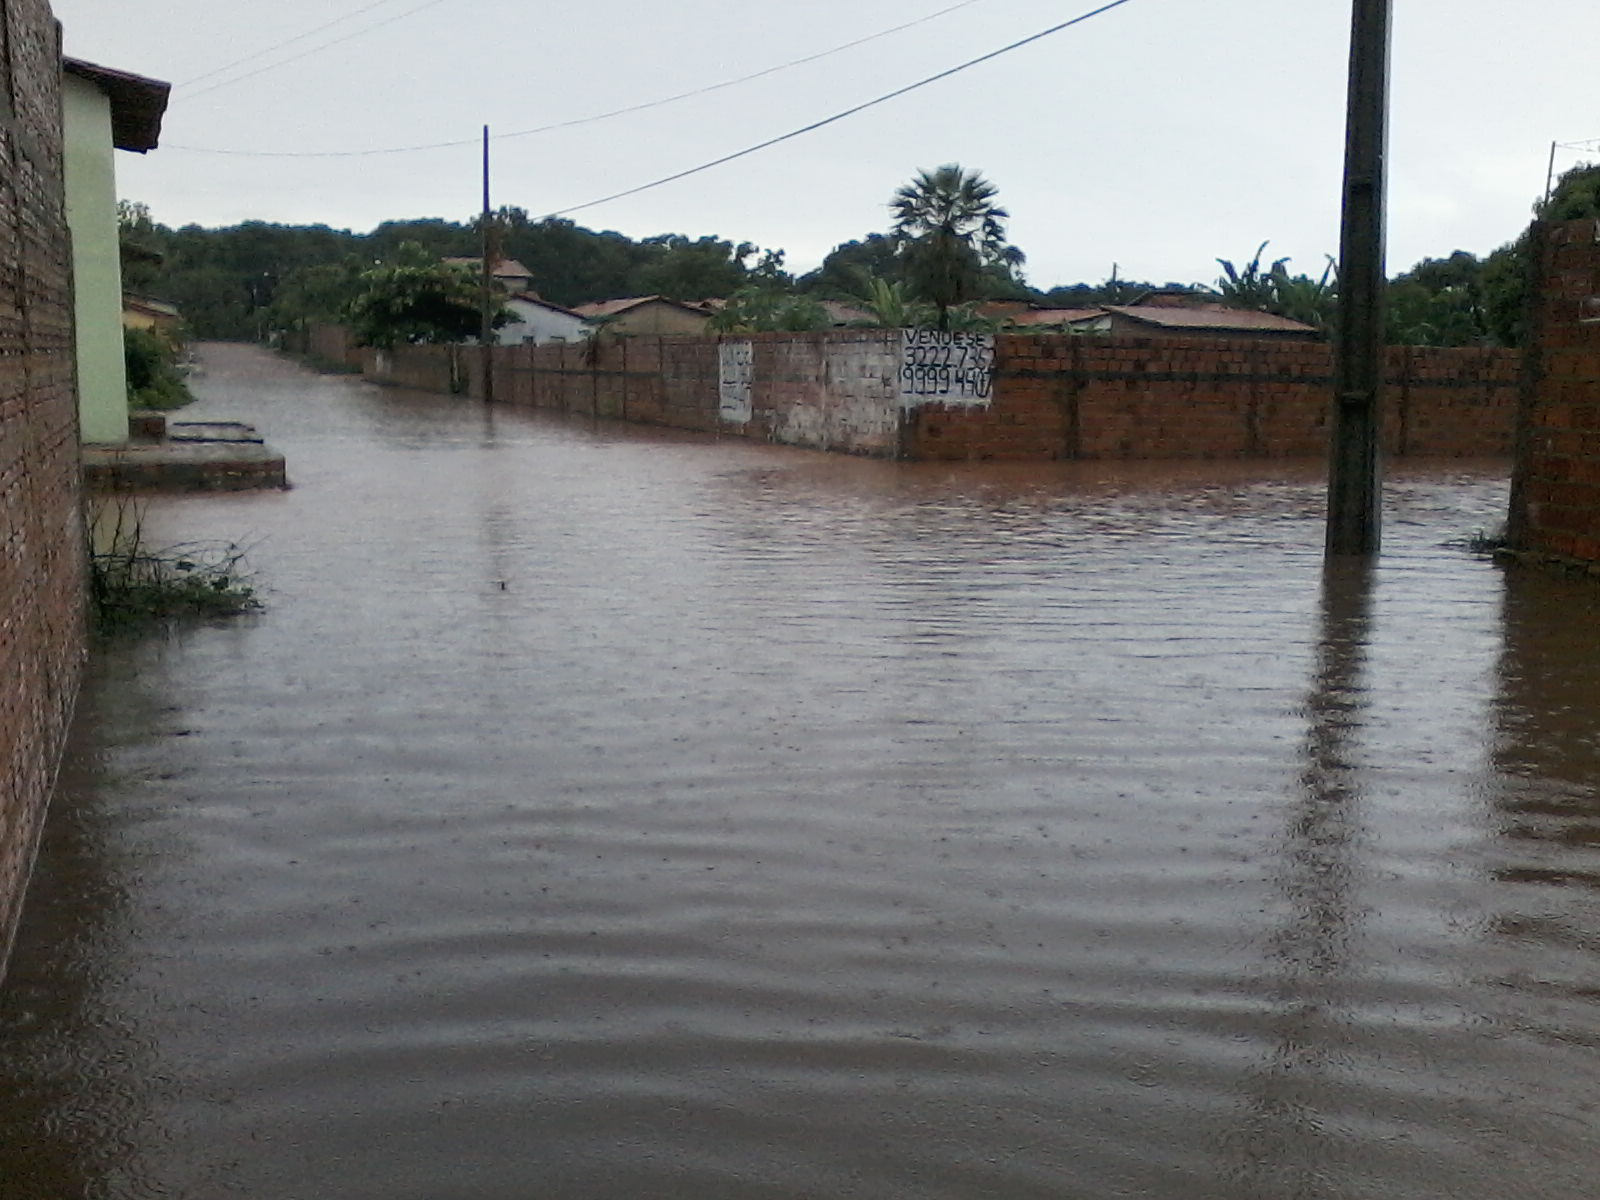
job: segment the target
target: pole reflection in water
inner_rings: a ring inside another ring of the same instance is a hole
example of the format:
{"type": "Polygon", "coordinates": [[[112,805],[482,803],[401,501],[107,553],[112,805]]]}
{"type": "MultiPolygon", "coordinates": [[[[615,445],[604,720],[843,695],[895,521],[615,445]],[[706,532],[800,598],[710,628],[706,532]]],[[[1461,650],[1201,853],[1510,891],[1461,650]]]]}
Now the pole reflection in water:
{"type": "Polygon", "coordinates": [[[1242,1127],[1230,1143],[1231,1173],[1254,1196],[1311,1200],[1346,1194],[1333,1170],[1330,1143],[1340,1135],[1325,1116],[1331,1076],[1339,1072],[1350,1038],[1349,983],[1362,932],[1359,855],[1364,829],[1359,735],[1368,709],[1364,671],[1369,635],[1373,565],[1368,559],[1353,556],[1329,560],[1323,574],[1312,680],[1305,704],[1306,729],[1299,790],[1288,807],[1273,884],[1279,909],[1278,922],[1266,939],[1269,1054],[1249,1074],[1242,1127]]]}

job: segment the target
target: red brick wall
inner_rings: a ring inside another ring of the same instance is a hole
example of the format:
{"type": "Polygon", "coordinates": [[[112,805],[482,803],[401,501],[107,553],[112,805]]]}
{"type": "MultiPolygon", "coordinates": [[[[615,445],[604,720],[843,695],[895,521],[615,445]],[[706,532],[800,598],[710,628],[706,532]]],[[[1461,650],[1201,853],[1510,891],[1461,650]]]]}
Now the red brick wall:
{"type": "Polygon", "coordinates": [[[15,121],[0,120],[0,972],[4,966],[77,689],[85,646],[85,545],[78,449],[68,250],[61,188],[60,37],[46,0],[0,0],[0,48],[10,69],[0,75],[15,121]]]}
{"type": "MultiPolygon", "coordinates": [[[[1013,460],[1320,456],[1325,453],[1333,355],[1326,344],[1252,340],[1103,338],[1003,335],[998,338],[995,392],[989,408],[924,406],[908,418],[903,451],[907,458],[1013,460]]],[[[1385,451],[1397,455],[1501,455],[1510,453],[1520,359],[1511,351],[1391,347],[1385,396],[1385,451]]]]}
{"type": "Polygon", "coordinates": [[[1518,443],[1509,526],[1511,541],[1524,551],[1600,564],[1600,223],[1586,220],[1551,224],[1536,223],[1531,236],[1532,273],[1527,371],[1517,433],[1518,443]]]}

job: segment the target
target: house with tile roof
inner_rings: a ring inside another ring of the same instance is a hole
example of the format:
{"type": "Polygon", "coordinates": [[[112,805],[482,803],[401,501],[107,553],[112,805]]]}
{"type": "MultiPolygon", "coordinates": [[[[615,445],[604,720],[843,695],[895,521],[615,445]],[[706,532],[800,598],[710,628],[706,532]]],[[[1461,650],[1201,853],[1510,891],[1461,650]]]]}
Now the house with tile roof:
{"type": "Polygon", "coordinates": [[[627,335],[696,334],[704,332],[710,314],[703,308],[656,295],[618,299],[575,306],[574,311],[610,332],[627,335]]]}
{"type": "Polygon", "coordinates": [[[497,342],[501,345],[541,345],[550,343],[582,341],[591,335],[593,328],[582,314],[544,299],[529,291],[510,296],[502,306],[514,314],[514,318],[496,331],[497,342]]]}
{"type": "Polygon", "coordinates": [[[1006,317],[1008,327],[1022,331],[1058,331],[1152,338],[1170,337],[1255,338],[1314,341],[1324,337],[1315,327],[1277,315],[1222,305],[1209,292],[1161,291],[1146,294],[1125,305],[1107,305],[1075,309],[1028,309],[1006,317]]]}
{"type": "Polygon", "coordinates": [[[1180,305],[1155,304],[1109,305],[1102,307],[1108,318],[1103,331],[1114,336],[1244,338],[1309,341],[1321,340],[1322,334],[1313,326],[1273,314],[1238,308],[1212,302],[1180,305]]]}
{"type": "Polygon", "coordinates": [[[1106,334],[1128,334],[1142,338],[1268,338],[1274,341],[1322,341],[1322,332],[1313,325],[1253,309],[1235,309],[1217,301],[1212,294],[1204,291],[1148,291],[1130,304],[1106,304],[1106,334]]]}

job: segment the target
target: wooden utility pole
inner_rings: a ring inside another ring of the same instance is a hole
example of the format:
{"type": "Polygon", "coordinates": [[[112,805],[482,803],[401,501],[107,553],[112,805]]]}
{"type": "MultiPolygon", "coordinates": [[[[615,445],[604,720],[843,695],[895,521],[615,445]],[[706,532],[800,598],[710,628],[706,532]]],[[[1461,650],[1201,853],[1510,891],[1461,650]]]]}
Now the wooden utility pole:
{"type": "Polygon", "coordinates": [[[482,203],[481,226],[481,294],[480,355],[482,382],[482,397],[487,403],[494,400],[493,362],[494,317],[498,309],[496,301],[493,268],[498,258],[498,238],[494,236],[494,224],[491,211],[490,186],[489,125],[484,125],[482,132],[482,203]]]}
{"type": "Polygon", "coordinates": [[[1328,555],[1376,555],[1381,541],[1381,487],[1379,457],[1384,340],[1386,166],[1391,0],[1353,0],[1353,13],[1339,282],[1338,315],[1326,549],[1328,555]]]}

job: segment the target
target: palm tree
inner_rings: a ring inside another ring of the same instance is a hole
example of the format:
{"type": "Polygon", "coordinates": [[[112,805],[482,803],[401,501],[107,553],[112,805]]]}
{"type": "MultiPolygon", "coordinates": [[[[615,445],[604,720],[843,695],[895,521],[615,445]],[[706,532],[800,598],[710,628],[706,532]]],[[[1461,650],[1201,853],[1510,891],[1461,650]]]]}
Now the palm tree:
{"type": "Polygon", "coordinates": [[[908,279],[920,295],[937,308],[939,329],[949,328],[949,309],[980,295],[986,272],[996,268],[1008,271],[1023,262],[1023,253],[1007,243],[1004,223],[1010,215],[994,201],[998,190],[977,172],[966,172],[958,164],[947,164],[931,172],[924,170],[895,193],[890,205],[894,216],[893,235],[899,241],[908,279]]]}

